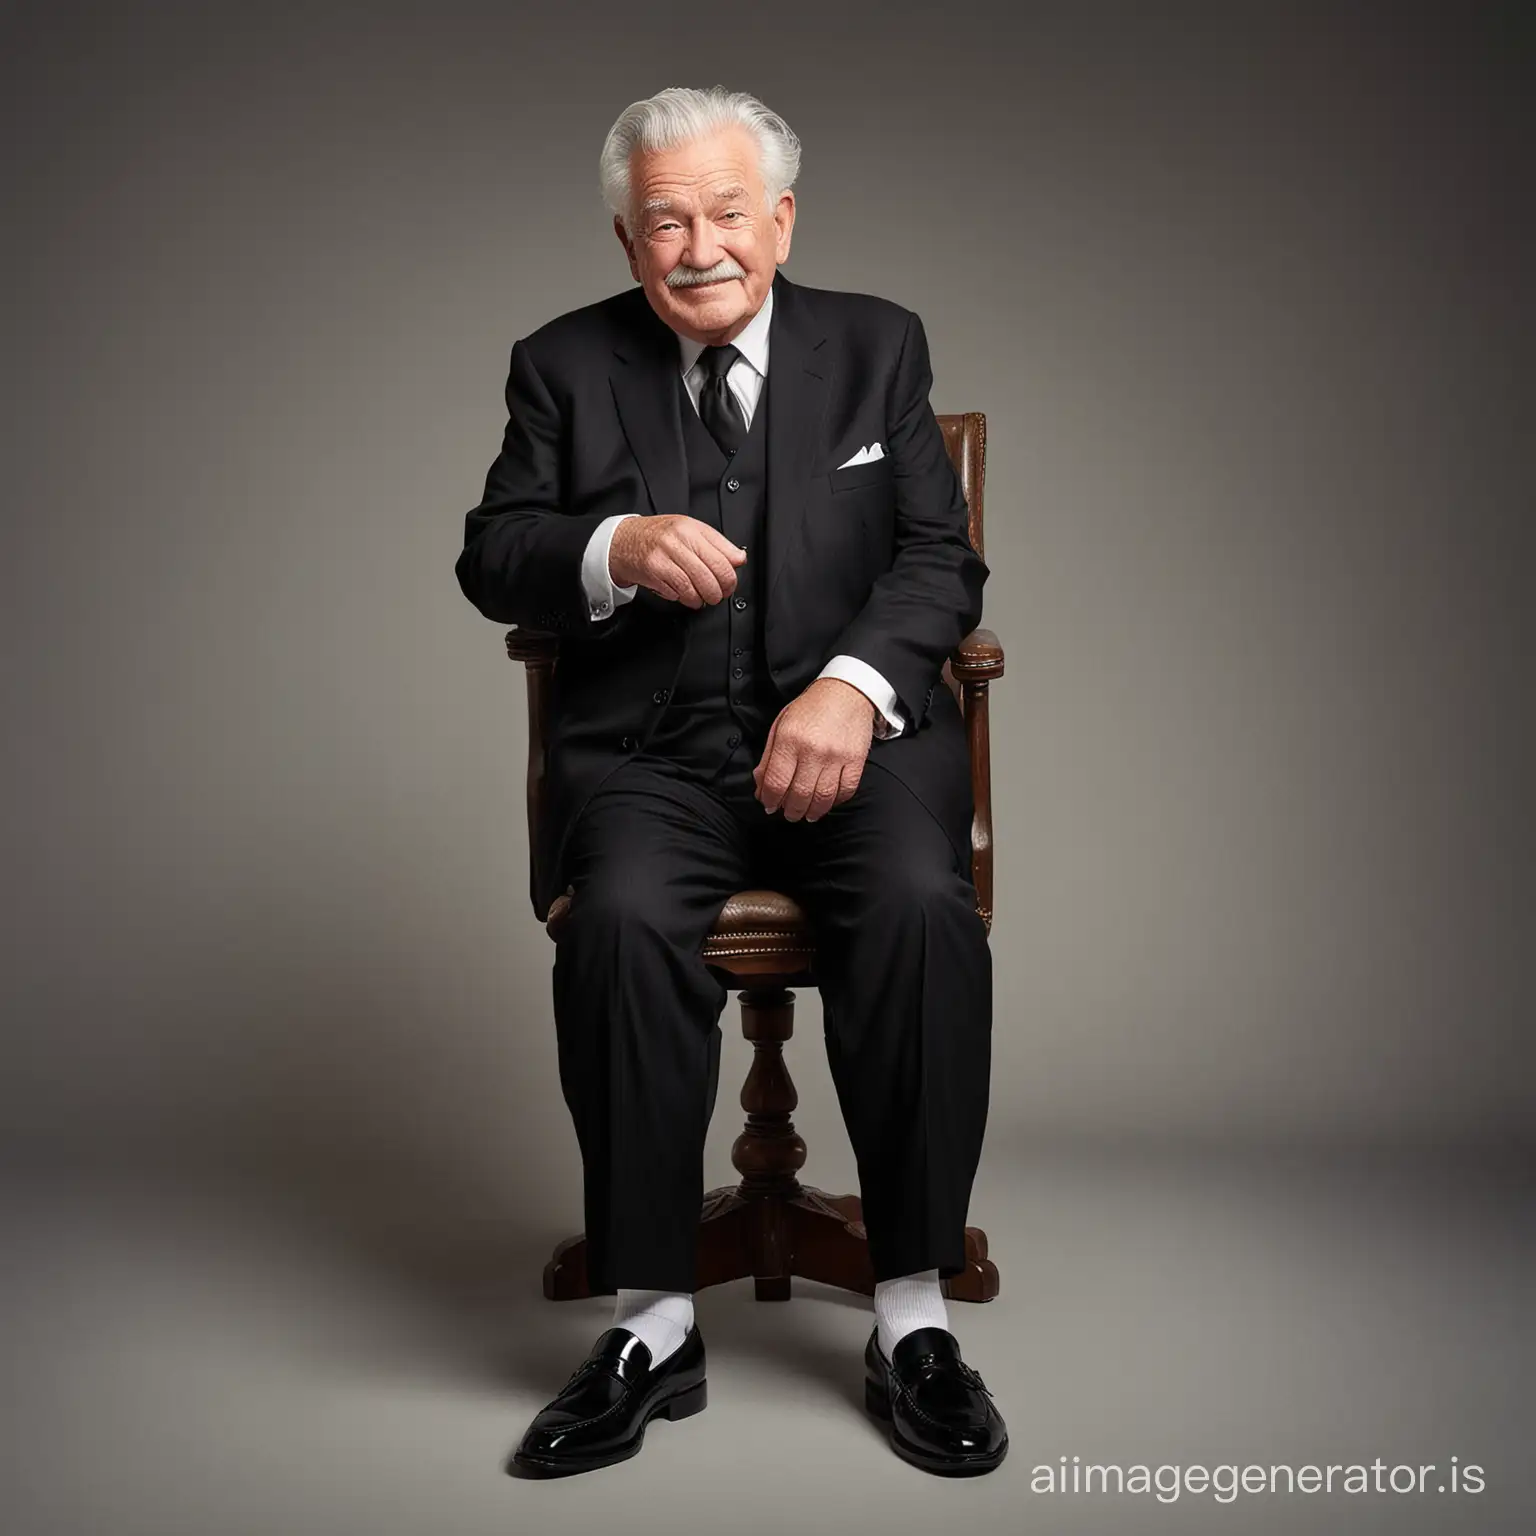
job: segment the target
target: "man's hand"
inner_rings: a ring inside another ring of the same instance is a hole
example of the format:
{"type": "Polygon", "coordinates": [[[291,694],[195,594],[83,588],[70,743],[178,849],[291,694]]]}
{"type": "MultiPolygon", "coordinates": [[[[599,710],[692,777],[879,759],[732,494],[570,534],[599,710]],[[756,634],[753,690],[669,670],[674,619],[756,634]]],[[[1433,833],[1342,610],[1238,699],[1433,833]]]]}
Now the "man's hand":
{"type": "Polygon", "coordinates": [[[816,820],[856,792],[872,741],[875,704],[857,688],[839,678],[818,678],[778,714],[769,733],[762,758],[754,770],[757,797],[769,813],[781,807],[787,820],[816,820]]]}
{"type": "Polygon", "coordinates": [[[747,553],[711,525],[687,515],[627,516],[614,528],[609,550],[609,575],[616,585],[642,584],[664,598],[698,609],[706,603],[714,605],[736,589],[735,568],[746,560],[747,553]]]}

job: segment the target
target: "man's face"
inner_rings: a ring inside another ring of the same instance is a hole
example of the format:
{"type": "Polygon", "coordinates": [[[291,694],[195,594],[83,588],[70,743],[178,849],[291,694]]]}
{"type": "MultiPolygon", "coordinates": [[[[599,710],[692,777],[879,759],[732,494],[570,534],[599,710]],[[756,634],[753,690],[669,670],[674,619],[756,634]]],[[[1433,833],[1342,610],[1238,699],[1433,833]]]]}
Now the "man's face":
{"type": "Polygon", "coordinates": [[[778,264],[788,258],[794,215],[793,192],[783,192],[772,215],[767,210],[755,143],[747,129],[734,126],[672,150],[634,153],[631,162],[631,235],[616,217],[615,230],[653,309],[672,329],[706,344],[721,345],[737,336],[765,301],[778,264]]]}

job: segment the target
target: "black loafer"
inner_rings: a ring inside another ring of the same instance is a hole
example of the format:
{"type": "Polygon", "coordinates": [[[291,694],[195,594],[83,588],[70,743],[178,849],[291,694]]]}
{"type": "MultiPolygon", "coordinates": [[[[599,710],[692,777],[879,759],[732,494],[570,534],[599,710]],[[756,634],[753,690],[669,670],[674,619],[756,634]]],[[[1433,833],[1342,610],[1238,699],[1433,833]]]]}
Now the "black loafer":
{"type": "Polygon", "coordinates": [[[632,1457],[641,1449],[647,1423],[655,1415],[678,1421],[706,1407],[705,1350],[696,1322],[681,1345],[652,1370],[649,1346],[623,1326],[607,1329],[558,1395],[532,1421],[511,1461],[526,1474],[556,1476],[587,1471],[632,1457]]]}
{"type": "Polygon", "coordinates": [[[989,1472],[1003,1460],[1008,1448],[1007,1428],[980,1376],[962,1360],[957,1339],[945,1329],[924,1327],[902,1336],[888,1361],[878,1345],[878,1325],[871,1333],[865,1353],[867,1407],[877,1418],[890,1423],[890,1444],[901,1458],[925,1470],[944,1475],[966,1475],[989,1472]]]}

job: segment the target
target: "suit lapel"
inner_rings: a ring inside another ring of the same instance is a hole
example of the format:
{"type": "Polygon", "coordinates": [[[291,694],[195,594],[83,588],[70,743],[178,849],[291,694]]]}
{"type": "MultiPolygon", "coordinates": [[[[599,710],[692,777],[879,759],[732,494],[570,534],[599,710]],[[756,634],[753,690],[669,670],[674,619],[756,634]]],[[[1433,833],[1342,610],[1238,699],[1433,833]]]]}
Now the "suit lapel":
{"type": "MultiPolygon", "coordinates": [[[[796,287],[780,272],[775,273],[766,385],[758,407],[768,407],[766,524],[768,564],[765,639],[776,612],[773,599],[793,552],[800,546],[807,490],[834,369],[824,344],[825,338],[796,287]]],[[[655,512],[686,511],[689,502],[678,385],[679,361],[676,335],[652,310],[642,290],[635,289],[637,320],[632,337],[616,347],[610,382],[624,434],[639,465],[655,512]]]]}
{"type": "Polygon", "coordinates": [[[637,316],[630,336],[614,348],[615,362],[610,372],[610,382],[623,431],[640,468],[655,512],[687,512],[689,500],[678,385],[680,364],[676,334],[659,319],[640,288],[631,292],[637,316]]]}
{"type": "Polygon", "coordinates": [[[774,278],[774,305],[769,328],[769,361],[764,394],[768,408],[766,520],[767,524],[768,568],[765,644],[771,634],[776,611],[774,597],[793,554],[800,549],[808,486],[827,403],[834,359],[799,290],[779,271],[774,278]]]}

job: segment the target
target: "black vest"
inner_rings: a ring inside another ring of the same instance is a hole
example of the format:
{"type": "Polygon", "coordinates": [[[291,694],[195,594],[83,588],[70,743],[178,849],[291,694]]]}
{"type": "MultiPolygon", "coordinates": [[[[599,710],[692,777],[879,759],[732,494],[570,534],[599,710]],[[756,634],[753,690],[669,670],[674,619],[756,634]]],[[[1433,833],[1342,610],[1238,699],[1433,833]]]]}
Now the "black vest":
{"type": "Polygon", "coordinates": [[[737,589],[717,603],[683,611],[685,650],[667,705],[644,747],[705,776],[714,775],[735,752],[750,753],[752,763],[760,756],[773,721],[784,703],[768,672],[765,658],[767,389],[763,389],[743,444],[732,458],[723,451],[703,423],[679,373],[677,383],[686,459],[690,516],[711,524],[748,553],[746,562],[736,568],[737,589]]]}

